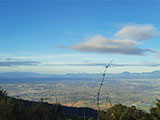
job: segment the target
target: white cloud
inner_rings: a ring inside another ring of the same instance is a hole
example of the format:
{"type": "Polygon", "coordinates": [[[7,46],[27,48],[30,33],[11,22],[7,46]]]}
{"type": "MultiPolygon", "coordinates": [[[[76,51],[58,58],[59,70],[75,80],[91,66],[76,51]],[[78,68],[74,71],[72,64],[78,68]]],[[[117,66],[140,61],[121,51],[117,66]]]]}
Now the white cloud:
{"type": "Polygon", "coordinates": [[[136,41],[128,40],[130,39],[123,40],[117,39],[113,40],[109,40],[106,38],[100,35],[95,35],[97,36],[94,36],[87,40],[83,43],[76,44],[70,47],[71,49],[80,51],[84,52],[88,52],[103,53],[121,54],[136,55],[142,55],[146,52],[154,52],[153,50],[149,49],[143,49],[136,47],[137,42],[136,41]]]}
{"type": "Polygon", "coordinates": [[[108,38],[101,36],[103,35],[97,35],[93,36],[90,38],[85,40],[85,42],[76,44],[71,46],[70,49],[84,52],[101,53],[119,54],[132,55],[143,55],[147,52],[157,52],[151,49],[144,49],[137,47],[137,44],[143,43],[143,41],[148,39],[151,38],[156,35],[156,29],[151,25],[127,25],[122,28],[122,29],[115,33],[115,39],[106,39],[108,38]]]}
{"type": "Polygon", "coordinates": [[[155,27],[152,25],[127,25],[125,26],[119,31],[115,34],[116,37],[126,39],[137,40],[141,41],[149,39],[155,36],[157,32],[156,31],[155,27]]]}

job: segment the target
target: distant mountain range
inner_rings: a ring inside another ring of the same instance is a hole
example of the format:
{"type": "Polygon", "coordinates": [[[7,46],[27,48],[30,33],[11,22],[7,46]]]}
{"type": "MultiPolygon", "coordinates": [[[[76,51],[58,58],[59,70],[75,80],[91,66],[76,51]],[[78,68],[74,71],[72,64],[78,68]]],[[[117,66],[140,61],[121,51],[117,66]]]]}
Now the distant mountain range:
{"type": "MultiPolygon", "coordinates": [[[[102,76],[102,74],[95,73],[91,74],[87,73],[71,73],[62,75],[50,74],[44,74],[29,72],[8,72],[6,73],[0,73],[0,78],[83,78],[81,79],[86,78],[101,78],[102,76]]],[[[108,73],[107,72],[106,77],[113,79],[155,79],[160,78],[160,71],[155,71],[151,72],[147,72],[139,73],[133,73],[127,72],[112,74],[114,73],[108,73]]]]}

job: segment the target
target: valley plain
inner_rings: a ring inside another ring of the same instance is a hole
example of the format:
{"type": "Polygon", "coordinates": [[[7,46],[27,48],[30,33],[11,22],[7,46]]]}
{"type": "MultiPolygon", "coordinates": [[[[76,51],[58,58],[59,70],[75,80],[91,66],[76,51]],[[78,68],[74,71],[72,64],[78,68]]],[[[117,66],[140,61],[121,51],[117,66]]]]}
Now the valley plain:
{"type": "MultiPolygon", "coordinates": [[[[23,78],[10,78],[10,80],[7,78],[0,79],[0,84],[1,88],[7,90],[9,96],[12,96],[17,98],[21,98],[27,100],[38,101],[42,100],[45,102],[51,103],[55,103],[57,102],[62,104],[62,105],[78,107],[86,107],[97,108],[96,104],[97,100],[97,92],[101,79],[100,77],[92,78],[84,78],[86,77],[79,79],[73,78],[40,78],[25,78],[25,80],[19,81],[23,78]],[[8,81],[6,82],[3,81],[8,81]]],[[[110,78],[106,78],[103,85],[100,96],[100,105],[101,109],[106,109],[110,107],[112,105],[121,103],[126,105],[131,106],[133,105],[146,111],[149,112],[149,108],[154,105],[156,99],[160,99],[160,79],[156,78],[148,79],[139,79],[141,78],[133,79],[135,78],[129,79],[118,79],[114,78],[113,80],[110,76],[110,78]]]]}

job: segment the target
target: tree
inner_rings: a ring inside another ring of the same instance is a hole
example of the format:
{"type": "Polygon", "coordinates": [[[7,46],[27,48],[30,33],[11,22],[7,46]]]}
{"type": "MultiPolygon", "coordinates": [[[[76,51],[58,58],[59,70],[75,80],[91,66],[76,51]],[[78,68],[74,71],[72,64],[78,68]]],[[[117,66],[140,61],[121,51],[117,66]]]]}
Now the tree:
{"type": "Polygon", "coordinates": [[[14,114],[13,113],[13,104],[12,99],[7,96],[7,92],[5,90],[1,89],[0,92],[0,120],[16,120],[16,118],[14,114]]]}

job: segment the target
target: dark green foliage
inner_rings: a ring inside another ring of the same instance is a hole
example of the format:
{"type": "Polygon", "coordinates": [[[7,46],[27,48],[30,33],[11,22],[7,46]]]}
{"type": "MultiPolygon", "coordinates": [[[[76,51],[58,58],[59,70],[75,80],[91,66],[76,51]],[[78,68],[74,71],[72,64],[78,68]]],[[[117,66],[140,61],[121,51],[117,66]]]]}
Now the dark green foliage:
{"type": "Polygon", "coordinates": [[[0,92],[0,120],[12,120],[10,119],[15,120],[15,115],[13,113],[13,108],[12,99],[7,97],[7,92],[5,90],[1,89],[0,92]]]}
{"type": "Polygon", "coordinates": [[[1,96],[0,103],[0,120],[16,120],[16,118],[13,112],[14,111],[13,108],[12,100],[10,98],[6,99],[5,97],[3,100],[1,96]]]}
{"type": "Polygon", "coordinates": [[[137,110],[134,106],[130,107],[124,106],[120,104],[116,104],[118,105],[115,105],[111,108],[106,111],[108,112],[102,111],[99,113],[99,119],[102,120],[151,120],[151,118],[150,114],[145,112],[141,110],[137,110]]]}
{"type": "Polygon", "coordinates": [[[152,107],[150,110],[153,120],[160,120],[160,100],[156,99],[158,101],[154,104],[156,104],[156,107],[152,107]]]}
{"type": "Polygon", "coordinates": [[[89,118],[87,119],[89,120],[95,120],[91,117],[89,118]]]}
{"type": "MultiPolygon", "coordinates": [[[[79,116],[75,114],[69,113],[61,109],[64,107],[59,104],[52,104],[44,103],[43,101],[39,102],[28,101],[20,99],[18,99],[7,96],[7,92],[3,90],[0,90],[0,120],[84,120],[84,118],[83,116],[79,116]]],[[[76,111],[79,112],[78,109],[74,108],[65,107],[66,110],[68,110],[72,111],[72,109],[78,110],[76,111]]],[[[82,112],[82,110],[79,111],[82,112]]]]}
{"type": "Polygon", "coordinates": [[[49,108],[42,103],[37,104],[33,105],[32,106],[28,108],[29,113],[27,114],[27,118],[30,120],[53,120],[51,119],[56,118],[55,110],[52,110],[52,108],[49,108]]]}
{"type": "Polygon", "coordinates": [[[0,90],[0,120],[58,120],[58,116],[60,112],[60,104],[51,105],[41,102],[26,102],[31,104],[25,105],[24,104],[25,101],[18,99],[12,98],[7,96],[7,92],[3,90],[0,90]]]}
{"type": "Polygon", "coordinates": [[[5,97],[7,97],[7,92],[5,90],[1,89],[0,92],[0,98],[5,97]]]}

